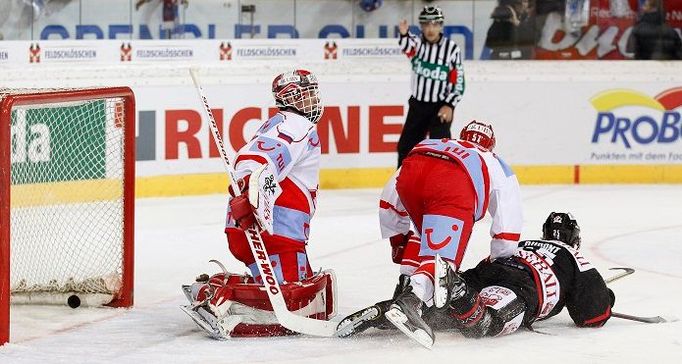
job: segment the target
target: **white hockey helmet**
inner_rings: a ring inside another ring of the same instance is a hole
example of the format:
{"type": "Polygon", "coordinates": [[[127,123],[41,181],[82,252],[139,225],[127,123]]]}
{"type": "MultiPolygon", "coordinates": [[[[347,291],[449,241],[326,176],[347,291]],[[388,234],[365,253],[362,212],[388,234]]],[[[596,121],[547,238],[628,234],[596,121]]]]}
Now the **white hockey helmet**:
{"type": "Polygon", "coordinates": [[[306,117],[313,123],[317,123],[322,115],[323,108],[319,94],[318,81],[314,74],[306,70],[299,69],[280,74],[273,80],[272,87],[272,91],[277,107],[282,109],[289,108],[294,109],[306,117]]]}

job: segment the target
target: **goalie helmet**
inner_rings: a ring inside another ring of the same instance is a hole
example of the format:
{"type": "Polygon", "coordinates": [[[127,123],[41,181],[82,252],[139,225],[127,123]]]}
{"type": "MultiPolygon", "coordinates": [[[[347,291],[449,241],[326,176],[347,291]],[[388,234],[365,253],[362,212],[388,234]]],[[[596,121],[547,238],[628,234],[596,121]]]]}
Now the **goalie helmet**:
{"type": "Polygon", "coordinates": [[[543,234],[543,239],[548,240],[559,240],[577,249],[579,249],[581,243],[580,230],[579,225],[571,213],[552,212],[547,218],[542,228],[543,234]]]}
{"type": "Polygon", "coordinates": [[[495,148],[496,141],[492,125],[486,124],[473,120],[463,128],[460,134],[460,139],[475,143],[491,151],[495,148]]]}
{"type": "Polygon", "coordinates": [[[427,5],[422,10],[419,15],[418,19],[420,24],[431,23],[431,22],[439,24],[443,24],[444,20],[444,16],[442,11],[439,6],[427,5]]]}
{"type": "Polygon", "coordinates": [[[277,106],[281,109],[290,108],[295,110],[306,117],[313,123],[317,123],[322,113],[323,109],[319,95],[318,82],[316,77],[310,71],[300,69],[283,73],[279,75],[273,80],[272,87],[272,92],[277,106]]]}

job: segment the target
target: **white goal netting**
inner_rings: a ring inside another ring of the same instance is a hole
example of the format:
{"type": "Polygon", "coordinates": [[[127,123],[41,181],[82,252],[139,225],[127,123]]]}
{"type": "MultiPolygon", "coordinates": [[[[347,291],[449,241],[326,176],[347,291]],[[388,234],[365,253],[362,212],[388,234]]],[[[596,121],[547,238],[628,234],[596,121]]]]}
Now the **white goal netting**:
{"type": "Polygon", "coordinates": [[[13,107],[11,113],[11,142],[10,283],[13,302],[49,303],[51,297],[73,294],[113,296],[122,286],[124,233],[123,181],[124,173],[124,115],[123,100],[118,97],[70,102],[49,102],[36,105],[13,107]]]}

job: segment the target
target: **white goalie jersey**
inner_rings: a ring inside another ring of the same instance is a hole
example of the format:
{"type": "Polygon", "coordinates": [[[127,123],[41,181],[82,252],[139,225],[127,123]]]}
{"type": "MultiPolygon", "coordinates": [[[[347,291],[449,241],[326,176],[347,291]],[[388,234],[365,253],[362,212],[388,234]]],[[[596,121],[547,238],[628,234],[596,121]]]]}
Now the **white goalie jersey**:
{"type": "MultiPolygon", "coordinates": [[[[273,234],[301,242],[308,241],[310,221],[315,211],[315,203],[319,180],[319,163],[321,152],[320,141],[313,123],[303,116],[287,111],[280,111],[262,125],[253,138],[238,152],[235,162],[236,177],[240,179],[248,176],[264,164],[268,164],[271,171],[275,174],[283,192],[275,202],[273,213],[273,234]]],[[[234,226],[234,221],[228,211],[227,227],[234,226]]]]}

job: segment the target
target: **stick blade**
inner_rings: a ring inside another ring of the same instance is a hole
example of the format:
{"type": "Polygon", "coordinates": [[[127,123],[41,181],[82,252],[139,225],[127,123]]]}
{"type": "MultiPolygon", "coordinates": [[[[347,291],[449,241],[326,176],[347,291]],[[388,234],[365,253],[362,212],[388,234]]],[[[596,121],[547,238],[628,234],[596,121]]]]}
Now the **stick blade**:
{"type": "Polygon", "coordinates": [[[638,322],[647,323],[665,323],[679,321],[675,318],[669,318],[667,319],[661,316],[657,316],[649,317],[639,316],[624,314],[616,312],[612,312],[612,317],[629,320],[638,322]]]}
{"type": "Polygon", "coordinates": [[[622,267],[612,267],[614,268],[609,268],[609,270],[621,270],[623,271],[613,276],[606,279],[604,281],[608,284],[627,276],[632,275],[635,271],[636,270],[632,268],[622,267]]]}

